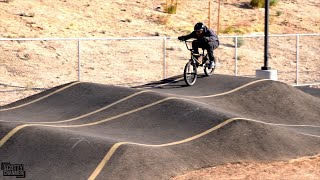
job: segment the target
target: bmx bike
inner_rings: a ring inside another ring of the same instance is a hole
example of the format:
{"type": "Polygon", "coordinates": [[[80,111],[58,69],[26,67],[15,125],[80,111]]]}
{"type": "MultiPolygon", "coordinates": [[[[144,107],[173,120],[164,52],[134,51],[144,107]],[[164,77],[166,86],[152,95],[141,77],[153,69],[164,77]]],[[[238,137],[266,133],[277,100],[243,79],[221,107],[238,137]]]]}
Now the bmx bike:
{"type": "Polygon", "coordinates": [[[193,49],[189,47],[188,43],[193,42],[191,41],[184,40],[185,43],[187,48],[191,53],[191,57],[190,59],[185,66],[184,71],[184,80],[188,86],[190,86],[194,85],[196,81],[198,76],[197,72],[197,68],[201,66],[202,67],[204,68],[204,72],[206,76],[209,76],[214,73],[215,67],[214,65],[210,70],[209,65],[210,61],[209,60],[207,51],[205,54],[205,50],[206,49],[202,48],[202,53],[200,54],[196,54],[193,49]]]}

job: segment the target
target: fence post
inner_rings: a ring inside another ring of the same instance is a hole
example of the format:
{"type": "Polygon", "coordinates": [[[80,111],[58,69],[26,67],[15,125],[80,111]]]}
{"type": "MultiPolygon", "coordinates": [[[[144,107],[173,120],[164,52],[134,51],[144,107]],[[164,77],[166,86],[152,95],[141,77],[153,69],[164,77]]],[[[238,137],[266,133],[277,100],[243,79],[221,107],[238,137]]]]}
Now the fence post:
{"type": "Polygon", "coordinates": [[[166,79],[166,43],[167,37],[165,36],[163,40],[163,78],[166,79]]]}
{"type": "Polygon", "coordinates": [[[300,84],[298,83],[299,81],[299,36],[297,33],[296,38],[296,85],[300,84]]]}
{"type": "Polygon", "coordinates": [[[238,57],[238,46],[237,48],[238,44],[238,36],[235,36],[235,76],[237,76],[238,68],[238,59],[237,61],[238,57]]]}
{"type": "Polygon", "coordinates": [[[81,66],[80,65],[80,38],[78,38],[78,45],[77,43],[78,47],[77,46],[78,50],[78,81],[80,81],[80,73],[81,75],[80,70],[81,66]]]}

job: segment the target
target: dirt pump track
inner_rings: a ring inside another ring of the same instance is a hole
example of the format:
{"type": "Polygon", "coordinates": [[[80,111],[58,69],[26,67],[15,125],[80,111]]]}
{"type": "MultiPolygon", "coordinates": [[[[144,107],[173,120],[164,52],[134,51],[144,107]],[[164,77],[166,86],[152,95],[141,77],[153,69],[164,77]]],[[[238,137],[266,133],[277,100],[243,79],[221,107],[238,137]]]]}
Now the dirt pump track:
{"type": "Polygon", "coordinates": [[[209,77],[200,77],[195,86],[185,87],[182,77],[177,77],[136,87],[130,88],[83,82],[75,82],[59,86],[2,107],[0,111],[0,138],[0,158],[6,162],[18,162],[24,164],[29,178],[43,178],[50,177],[54,179],[68,178],[73,179],[167,179],[185,172],[211,166],[240,162],[267,162],[290,159],[318,154],[320,149],[320,111],[319,91],[312,95],[280,82],[266,80],[219,75],[209,77]]]}

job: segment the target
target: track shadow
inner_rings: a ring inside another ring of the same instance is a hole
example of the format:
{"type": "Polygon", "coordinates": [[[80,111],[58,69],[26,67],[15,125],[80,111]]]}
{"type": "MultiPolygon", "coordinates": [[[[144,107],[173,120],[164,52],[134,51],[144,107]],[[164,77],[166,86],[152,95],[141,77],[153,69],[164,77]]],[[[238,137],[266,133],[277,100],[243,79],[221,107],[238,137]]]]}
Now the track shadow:
{"type": "MultiPolygon", "coordinates": [[[[131,87],[134,88],[143,88],[160,89],[166,89],[183,88],[188,87],[188,86],[185,82],[183,78],[183,76],[174,76],[172,77],[158,81],[153,82],[142,85],[136,86],[131,87]]],[[[204,74],[198,74],[197,78],[197,82],[198,81],[204,78],[208,78],[209,77],[204,74]]]]}
{"type": "Polygon", "coordinates": [[[246,2],[243,2],[239,4],[234,4],[232,5],[243,9],[254,9],[250,4],[246,2]]]}
{"type": "Polygon", "coordinates": [[[134,88],[163,88],[165,86],[170,86],[172,85],[178,88],[179,87],[184,87],[184,85],[180,82],[183,81],[183,76],[179,75],[181,76],[175,76],[171,77],[158,81],[156,81],[142,85],[136,86],[131,87],[134,88]]]}

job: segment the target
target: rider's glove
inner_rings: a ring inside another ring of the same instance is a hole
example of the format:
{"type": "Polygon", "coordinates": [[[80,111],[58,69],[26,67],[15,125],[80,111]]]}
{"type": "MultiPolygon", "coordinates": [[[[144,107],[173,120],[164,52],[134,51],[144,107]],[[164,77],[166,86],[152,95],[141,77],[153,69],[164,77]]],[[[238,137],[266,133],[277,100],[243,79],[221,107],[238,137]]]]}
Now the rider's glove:
{"type": "Polygon", "coordinates": [[[185,40],[184,36],[180,36],[179,35],[178,40],[183,41],[185,40]]]}

